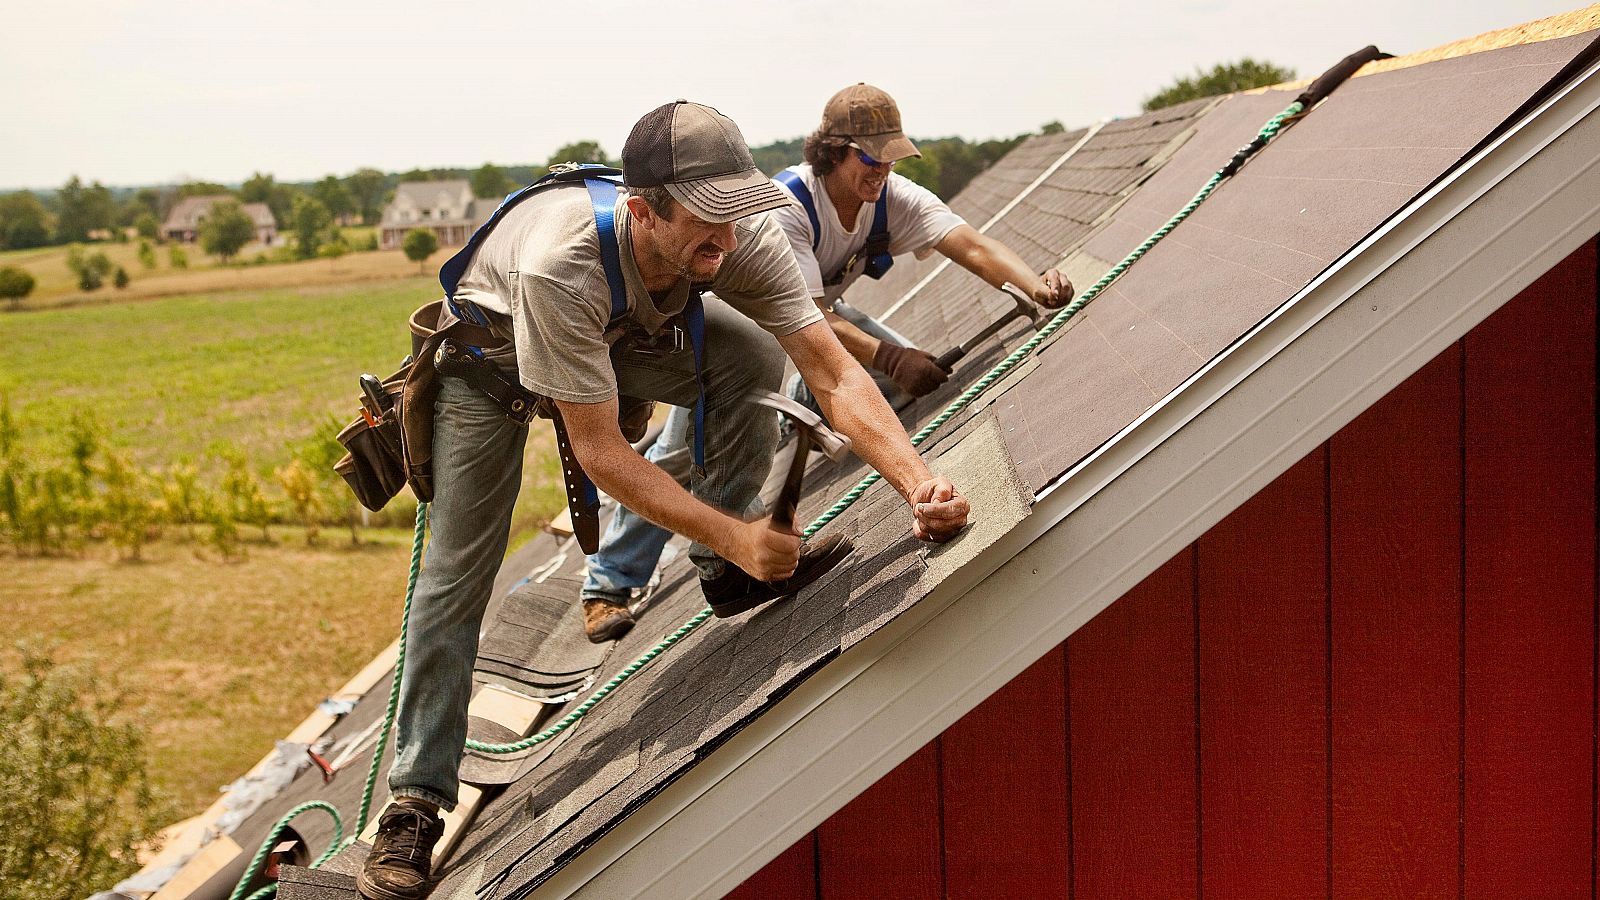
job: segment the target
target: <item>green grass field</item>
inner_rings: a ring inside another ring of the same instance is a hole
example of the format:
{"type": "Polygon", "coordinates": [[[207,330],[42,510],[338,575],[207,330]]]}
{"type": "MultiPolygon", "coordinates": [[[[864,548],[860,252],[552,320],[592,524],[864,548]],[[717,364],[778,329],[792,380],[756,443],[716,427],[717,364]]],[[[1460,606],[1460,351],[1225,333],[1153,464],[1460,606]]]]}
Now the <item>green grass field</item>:
{"type": "Polygon", "coordinates": [[[411,348],[405,320],[415,307],[437,295],[437,285],[422,277],[379,285],[182,296],[142,302],[17,313],[3,319],[18,342],[0,373],[0,391],[8,395],[30,451],[46,452],[72,414],[90,410],[108,429],[114,442],[130,450],[145,465],[161,465],[183,458],[196,459],[218,444],[237,445],[265,465],[287,461],[289,443],[303,439],[330,413],[345,418],[356,414],[357,376],[364,370],[387,376],[411,348]]]}
{"type": "MultiPolygon", "coordinates": [[[[169,529],[166,536],[147,548],[142,562],[118,562],[110,547],[93,543],[77,555],[52,558],[21,556],[0,545],[0,618],[9,623],[0,668],[9,671],[17,660],[4,651],[18,641],[54,646],[58,660],[83,665],[123,686],[151,737],[152,773],[176,799],[176,816],[192,815],[212,802],[220,785],[239,775],[396,636],[411,537],[409,529],[365,532],[362,547],[351,547],[342,528],[325,528],[322,548],[305,548],[296,529],[274,528],[275,543],[260,544],[258,530],[244,528],[247,556],[232,563],[169,529]]],[[[437,284],[425,276],[383,282],[196,295],[3,314],[13,345],[0,355],[0,393],[7,395],[24,453],[50,463],[64,460],[66,425],[76,413],[93,412],[111,443],[153,470],[187,458],[198,463],[216,445],[238,446],[263,473],[284,462],[328,415],[354,416],[359,373],[389,374],[411,347],[405,321],[414,307],[437,296],[437,284]]],[[[560,510],[563,494],[550,426],[540,421],[530,431],[522,491],[513,523],[513,548],[560,510]]]]}

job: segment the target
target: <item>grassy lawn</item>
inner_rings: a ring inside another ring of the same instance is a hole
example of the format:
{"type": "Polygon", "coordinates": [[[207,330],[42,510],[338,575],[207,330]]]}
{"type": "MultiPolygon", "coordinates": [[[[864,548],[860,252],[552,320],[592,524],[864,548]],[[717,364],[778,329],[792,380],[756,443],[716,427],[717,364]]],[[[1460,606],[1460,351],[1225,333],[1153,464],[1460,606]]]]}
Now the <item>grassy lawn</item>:
{"type": "MultiPolygon", "coordinates": [[[[14,641],[50,641],[59,660],[82,663],[125,686],[151,733],[154,774],[178,799],[180,816],[196,813],[214,800],[217,787],[239,775],[396,636],[411,531],[363,531],[365,545],[352,549],[340,527],[329,526],[321,549],[307,549],[291,529],[275,529],[275,544],[248,543],[246,559],[232,563],[179,538],[171,527],[139,563],[115,562],[110,548],[97,543],[67,558],[23,557],[0,545],[0,616],[10,624],[0,666],[15,666],[14,641]]],[[[387,376],[410,349],[405,321],[412,308],[438,295],[432,279],[415,276],[381,282],[184,295],[136,302],[26,311],[2,317],[21,341],[0,359],[0,386],[19,428],[22,453],[45,462],[64,458],[66,425],[76,413],[89,410],[105,428],[108,441],[154,471],[186,458],[200,463],[215,446],[238,446],[263,473],[278,465],[331,414],[348,419],[356,410],[357,376],[364,370],[387,376]]],[[[550,425],[539,421],[530,431],[521,499],[514,520],[513,547],[561,508],[563,495],[550,425]]],[[[243,527],[247,541],[260,532],[243,527]]]]}
{"type": "Polygon", "coordinates": [[[217,798],[217,789],[243,774],[283,736],[397,636],[411,542],[409,530],[365,531],[362,547],[350,548],[347,537],[332,528],[324,532],[325,549],[308,550],[291,529],[275,529],[275,545],[248,544],[246,558],[229,564],[191,544],[167,541],[146,548],[144,563],[115,562],[108,548],[92,548],[82,557],[49,559],[0,557],[0,615],[9,623],[0,666],[15,671],[17,643],[52,649],[56,659],[85,667],[127,694],[129,716],[148,731],[151,776],[174,803],[174,821],[200,812],[217,798]]]}

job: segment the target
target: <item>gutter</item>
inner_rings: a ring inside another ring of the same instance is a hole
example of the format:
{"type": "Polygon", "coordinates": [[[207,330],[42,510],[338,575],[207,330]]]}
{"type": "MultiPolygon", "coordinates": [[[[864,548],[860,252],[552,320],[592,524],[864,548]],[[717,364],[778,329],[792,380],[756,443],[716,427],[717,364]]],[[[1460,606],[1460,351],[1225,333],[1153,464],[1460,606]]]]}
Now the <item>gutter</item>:
{"type": "Polygon", "coordinates": [[[1600,230],[1600,64],[1592,66],[1436,183],[1163,400],[1039,494],[1029,517],[904,614],[832,662],[546,881],[533,896],[716,896],[735,887],[1052,648],[1600,230]]]}

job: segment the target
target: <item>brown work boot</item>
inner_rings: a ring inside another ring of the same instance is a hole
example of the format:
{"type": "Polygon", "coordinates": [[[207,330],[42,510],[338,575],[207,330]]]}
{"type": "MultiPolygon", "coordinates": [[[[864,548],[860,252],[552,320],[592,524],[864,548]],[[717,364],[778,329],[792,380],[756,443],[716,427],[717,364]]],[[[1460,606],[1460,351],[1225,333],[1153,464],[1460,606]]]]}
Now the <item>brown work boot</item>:
{"type": "Polygon", "coordinates": [[[597,644],[617,639],[625,635],[635,625],[635,620],[628,608],[627,604],[606,598],[591,597],[583,600],[585,633],[590,641],[597,644]]]}
{"type": "Polygon", "coordinates": [[[704,595],[715,616],[722,618],[730,617],[777,599],[794,596],[844,560],[854,549],[849,540],[839,536],[830,536],[819,541],[809,542],[803,546],[795,573],[785,580],[773,582],[761,582],[730,562],[726,564],[723,574],[714,579],[702,579],[701,584],[704,595]]]}
{"type": "Polygon", "coordinates": [[[368,900],[424,900],[432,890],[431,871],[431,856],[433,848],[443,831],[443,822],[433,804],[417,798],[400,798],[389,805],[380,818],[377,836],[357,880],[358,892],[368,900]]]}

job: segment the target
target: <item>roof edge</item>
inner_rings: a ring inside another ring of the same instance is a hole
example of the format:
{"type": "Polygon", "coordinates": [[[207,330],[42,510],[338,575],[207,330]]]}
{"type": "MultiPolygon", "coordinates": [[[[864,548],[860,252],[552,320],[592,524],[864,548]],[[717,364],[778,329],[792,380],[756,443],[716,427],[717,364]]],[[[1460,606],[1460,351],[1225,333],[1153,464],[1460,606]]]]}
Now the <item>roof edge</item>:
{"type": "Polygon", "coordinates": [[[1600,228],[1600,65],[1594,65],[1415,200],[1158,404],[1039,495],[1032,515],[916,606],[835,660],[545,882],[533,896],[720,895],[736,886],[1037,659],[1519,292],[1600,228]]]}

